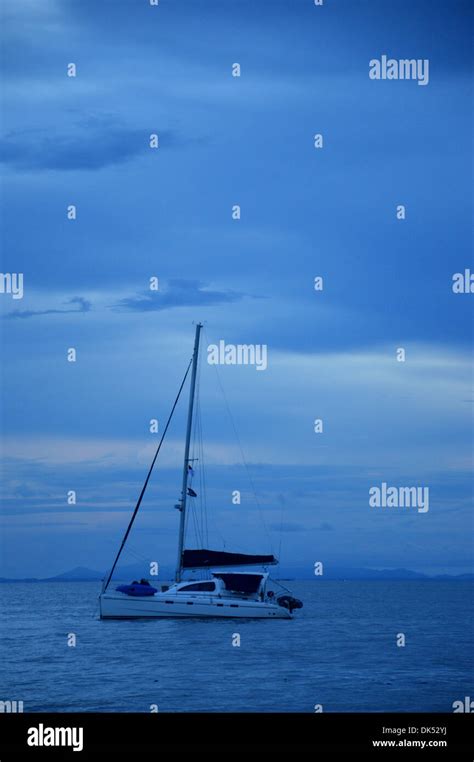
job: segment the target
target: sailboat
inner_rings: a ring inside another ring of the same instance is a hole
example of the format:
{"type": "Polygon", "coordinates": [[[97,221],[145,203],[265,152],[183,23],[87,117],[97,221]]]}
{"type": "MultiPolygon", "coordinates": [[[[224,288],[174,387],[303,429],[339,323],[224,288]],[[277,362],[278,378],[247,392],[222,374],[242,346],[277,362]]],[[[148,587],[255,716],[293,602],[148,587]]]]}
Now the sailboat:
{"type": "Polygon", "coordinates": [[[171,617],[178,618],[201,617],[257,618],[292,619],[294,610],[302,607],[302,602],[295,598],[286,588],[275,582],[270,583],[267,567],[279,563],[275,555],[237,553],[203,548],[191,549],[185,547],[186,515],[188,500],[194,493],[188,484],[192,469],[190,452],[200,340],[202,324],[198,323],[196,327],[193,354],[172,409],[134,511],[111,569],[104,581],[102,591],[99,597],[100,615],[101,619],[126,619],[171,617]],[[110,589],[112,577],[138,511],[155,463],[191,367],[191,379],[184,456],[181,497],[176,507],[180,512],[177,565],[174,584],[163,587],[159,590],[144,579],[110,589]],[[241,572],[234,569],[249,566],[263,568],[261,572],[241,572]],[[201,575],[200,579],[184,580],[183,575],[190,570],[201,575]]]}

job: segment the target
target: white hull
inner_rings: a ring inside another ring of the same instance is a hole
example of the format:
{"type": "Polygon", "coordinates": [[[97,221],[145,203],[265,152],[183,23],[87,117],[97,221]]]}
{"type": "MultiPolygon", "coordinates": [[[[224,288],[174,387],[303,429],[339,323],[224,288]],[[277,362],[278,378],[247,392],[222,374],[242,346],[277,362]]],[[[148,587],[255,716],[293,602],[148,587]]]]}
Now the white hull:
{"type": "Polygon", "coordinates": [[[168,595],[164,593],[158,593],[152,596],[136,597],[113,591],[100,594],[100,615],[102,619],[159,618],[167,617],[180,618],[200,617],[257,618],[291,619],[292,615],[289,610],[281,606],[263,601],[233,597],[228,598],[213,596],[193,596],[182,593],[178,595],[168,595]]]}

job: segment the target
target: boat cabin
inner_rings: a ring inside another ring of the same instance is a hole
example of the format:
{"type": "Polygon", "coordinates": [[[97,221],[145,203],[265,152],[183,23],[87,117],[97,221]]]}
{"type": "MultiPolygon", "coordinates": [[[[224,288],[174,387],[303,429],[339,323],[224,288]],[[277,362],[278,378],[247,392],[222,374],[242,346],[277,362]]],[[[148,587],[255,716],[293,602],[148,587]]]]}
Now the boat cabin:
{"type": "Polygon", "coordinates": [[[263,573],[212,572],[212,580],[186,581],[178,583],[174,588],[173,592],[180,593],[186,593],[192,595],[214,595],[222,597],[235,597],[258,600],[263,600],[265,593],[265,588],[268,574],[263,573]]]}

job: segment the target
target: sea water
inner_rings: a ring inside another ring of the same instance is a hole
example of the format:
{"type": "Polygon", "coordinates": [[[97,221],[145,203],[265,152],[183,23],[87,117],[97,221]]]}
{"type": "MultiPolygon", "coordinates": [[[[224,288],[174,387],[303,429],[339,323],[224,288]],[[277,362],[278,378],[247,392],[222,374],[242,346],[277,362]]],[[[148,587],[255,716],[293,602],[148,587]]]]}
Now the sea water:
{"type": "Polygon", "coordinates": [[[312,712],[453,711],[453,703],[473,694],[473,582],[463,581],[313,581],[286,582],[305,604],[292,620],[173,620],[99,621],[97,603],[101,583],[89,582],[35,583],[5,583],[0,585],[2,604],[2,673],[0,701],[23,701],[24,711],[173,712],[312,712]]]}

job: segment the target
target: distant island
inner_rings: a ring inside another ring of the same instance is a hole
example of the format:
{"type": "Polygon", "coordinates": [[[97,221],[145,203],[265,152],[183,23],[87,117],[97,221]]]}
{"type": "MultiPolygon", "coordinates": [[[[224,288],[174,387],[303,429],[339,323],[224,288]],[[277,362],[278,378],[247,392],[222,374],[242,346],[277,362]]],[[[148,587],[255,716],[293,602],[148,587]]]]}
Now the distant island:
{"type": "MultiPolygon", "coordinates": [[[[312,579],[317,581],[332,580],[433,580],[441,581],[446,580],[460,581],[467,580],[474,580],[474,573],[467,573],[455,575],[444,574],[430,575],[403,568],[397,569],[380,569],[331,567],[326,566],[323,575],[315,576],[308,573],[307,567],[285,568],[278,578],[283,580],[312,579]]],[[[51,582],[73,582],[100,581],[104,579],[106,573],[84,567],[76,567],[55,576],[44,578],[10,578],[0,577],[0,583],[26,582],[30,583],[51,582]]],[[[125,580],[150,576],[146,571],[147,564],[119,567],[113,578],[125,580]]],[[[159,576],[159,580],[171,580],[174,576],[172,567],[161,567],[159,576]]]]}

